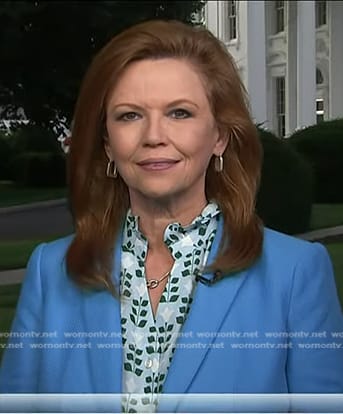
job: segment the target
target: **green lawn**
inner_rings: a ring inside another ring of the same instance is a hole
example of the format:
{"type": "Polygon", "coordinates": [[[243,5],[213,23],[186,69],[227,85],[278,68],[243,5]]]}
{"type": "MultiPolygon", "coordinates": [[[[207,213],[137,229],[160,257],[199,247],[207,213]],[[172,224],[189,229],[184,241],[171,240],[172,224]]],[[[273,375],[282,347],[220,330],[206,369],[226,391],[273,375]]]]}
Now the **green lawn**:
{"type": "Polygon", "coordinates": [[[323,228],[336,226],[343,225],[343,204],[314,204],[312,208],[312,215],[311,219],[310,230],[314,230],[323,228]]]}
{"type": "Polygon", "coordinates": [[[0,271],[3,270],[20,268],[25,267],[30,256],[35,246],[43,242],[53,240],[63,236],[50,236],[52,237],[41,239],[28,240],[12,241],[0,241],[0,271]]]}
{"type": "Polygon", "coordinates": [[[18,187],[8,182],[0,182],[0,208],[5,207],[36,202],[62,198],[66,197],[67,192],[66,188],[44,188],[46,187],[40,188],[18,187]]]}

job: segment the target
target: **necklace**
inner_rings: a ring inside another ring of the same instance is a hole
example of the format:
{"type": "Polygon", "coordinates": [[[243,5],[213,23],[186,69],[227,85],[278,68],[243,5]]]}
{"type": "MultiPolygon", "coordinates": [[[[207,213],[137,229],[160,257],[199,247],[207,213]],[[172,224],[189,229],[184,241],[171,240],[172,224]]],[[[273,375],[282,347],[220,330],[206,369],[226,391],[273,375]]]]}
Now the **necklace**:
{"type": "Polygon", "coordinates": [[[166,279],[166,278],[170,276],[170,269],[168,272],[163,275],[160,279],[152,279],[146,280],[146,285],[148,289],[153,289],[159,286],[160,282],[161,282],[166,279]]]}

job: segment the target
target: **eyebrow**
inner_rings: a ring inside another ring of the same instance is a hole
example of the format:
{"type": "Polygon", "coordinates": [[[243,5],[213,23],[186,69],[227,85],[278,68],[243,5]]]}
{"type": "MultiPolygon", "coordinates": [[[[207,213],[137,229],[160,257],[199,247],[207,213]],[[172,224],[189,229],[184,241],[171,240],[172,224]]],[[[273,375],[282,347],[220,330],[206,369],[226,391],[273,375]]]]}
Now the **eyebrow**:
{"type": "MultiPolygon", "coordinates": [[[[197,108],[199,108],[199,106],[194,102],[188,99],[181,98],[168,103],[167,108],[170,108],[184,103],[189,104],[197,108]]],[[[116,104],[111,107],[111,111],[112,111],[122,106],[126,106],[137,109],[141,109],[143,108],[139,105],[133,103],[127,102],[122,102],[117,104],[116,104]]]]}

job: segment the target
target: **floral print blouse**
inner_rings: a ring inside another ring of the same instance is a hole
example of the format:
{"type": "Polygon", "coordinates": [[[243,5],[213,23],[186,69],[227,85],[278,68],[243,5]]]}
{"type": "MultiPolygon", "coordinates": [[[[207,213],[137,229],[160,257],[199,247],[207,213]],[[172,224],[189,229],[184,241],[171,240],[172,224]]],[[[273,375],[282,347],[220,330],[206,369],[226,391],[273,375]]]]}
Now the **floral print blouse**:
{"type": "Polygon", "coordinates": [[[175,350],[177,346],[177,338],[189,311],[196,282],[195,275],[200,273],[205,265],[215,234],[220,214],[218,206],[212,202],[207,205],[199,216],[190,224],[184,227],[177,223],[169,224],[164,233],[164,241],[175,261],[166,285],[161,297],[155,317],[152,311],[145,275],[145,259],[147,255],[148,245],[147,240],[138,228],[138,217],[133,216],[130,209],[127,214],[123,237],[121,269],[121,315],[123,350],[123,393],[122,408],[123,412],[154,412],[158,401],[158,394],[162,392],[165,379],[175,350]]]}

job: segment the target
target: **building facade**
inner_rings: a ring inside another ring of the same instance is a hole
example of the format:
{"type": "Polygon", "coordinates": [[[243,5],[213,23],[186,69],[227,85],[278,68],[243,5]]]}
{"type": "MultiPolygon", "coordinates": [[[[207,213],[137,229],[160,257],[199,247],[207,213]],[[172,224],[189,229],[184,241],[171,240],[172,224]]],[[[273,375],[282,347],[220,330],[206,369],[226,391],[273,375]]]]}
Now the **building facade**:
{"type": "Polygon", "coordinates": [[[281,137],[286,137],[296,130],[325,120],[343,117],[343,1],[328,1],[316,0],[291,1],[235,0],[227,1],[209,0],[205,8],[205,22],[209,30],[223,41],[234,58],[250,98],[252,115],[256,123],[262,124],[281,137]]]}

